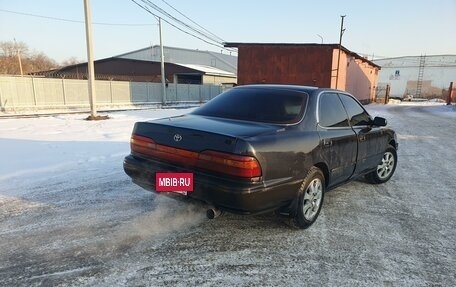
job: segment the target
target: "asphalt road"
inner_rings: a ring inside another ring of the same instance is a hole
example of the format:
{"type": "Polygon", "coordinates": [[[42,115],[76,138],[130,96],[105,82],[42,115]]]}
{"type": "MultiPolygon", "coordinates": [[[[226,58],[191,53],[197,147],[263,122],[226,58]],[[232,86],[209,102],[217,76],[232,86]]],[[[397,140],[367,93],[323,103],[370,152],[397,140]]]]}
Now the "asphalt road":
{"type": "Polygon", "coordinates": [[[362,181],[356,181],[327,193],[321,215],[311,228],[303,231],[292,228],[271,214],[247,217],[227,214],[214,220],[206,220],[204,207],[179,203],[169,199],[155,196],[133,185],[123,173],[121,166],[113,172],[69,171],[33,181],[32,187],[26,181],[16,180],[3,187],[6,193],[19,188],[18,197],[0,200],[0,286],[456,286],[456,147],[455,142],[456,120],[428,112],[427,107],[375,106],[370,108],[374,114],[384,114],[399,136],[399,162],[396,173],[388,184],[370,185],[362,181]],[[72,178],[71,184],[66,183],[68,178],[72,178]]]}

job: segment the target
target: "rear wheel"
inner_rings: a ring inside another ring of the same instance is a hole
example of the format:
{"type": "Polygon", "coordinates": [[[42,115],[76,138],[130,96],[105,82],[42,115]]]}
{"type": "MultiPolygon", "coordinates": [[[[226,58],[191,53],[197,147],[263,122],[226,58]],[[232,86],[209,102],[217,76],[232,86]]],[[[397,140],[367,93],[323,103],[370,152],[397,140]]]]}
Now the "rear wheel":
{"type": "Polygon", "coordinates": [[[293,220],[294,225],[300,228],[305,229],[311,226],[316,220],[321,210],[323,202],[325,189],[325,179],[323,174],[319,168],[312,167],[309,171],[301,186],[300,187],[298,195],[298,204],[295,216],[293,220]]]}
{"type": "Polygon", "coordinates": [[[391,178],[395,171],[397,163],[397,153],[394,148],[390,146],[385,152],[380,163],[375,170],[370,173],[366,175],[366,179],[371,183],[378,184],[385,183],[391,178]]]}

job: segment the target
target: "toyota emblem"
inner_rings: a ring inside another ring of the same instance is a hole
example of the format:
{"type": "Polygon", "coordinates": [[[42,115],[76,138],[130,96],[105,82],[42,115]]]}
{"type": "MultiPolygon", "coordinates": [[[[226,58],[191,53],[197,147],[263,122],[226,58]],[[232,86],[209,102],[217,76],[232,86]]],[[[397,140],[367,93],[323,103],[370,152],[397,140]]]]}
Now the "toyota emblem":
{"type": "Polygon", "coordinates": [[[173,138],[175,142],[180,142],[182,140],[182,136],[179,134],[175,134],[173,138]]]}

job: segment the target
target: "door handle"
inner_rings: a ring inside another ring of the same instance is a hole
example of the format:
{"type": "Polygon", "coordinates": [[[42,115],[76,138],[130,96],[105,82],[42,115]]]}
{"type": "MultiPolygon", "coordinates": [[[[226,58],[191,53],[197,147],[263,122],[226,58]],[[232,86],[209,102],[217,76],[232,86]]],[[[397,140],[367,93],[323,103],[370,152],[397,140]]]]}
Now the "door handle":
{"type": "Polygon", "coordinates": [[[360,143],[361,142],[366,140],[366,136],[364,135],[360,135],[359,138],[360,143]]]}
{"type": "Polygon", "coordinates": [[[324,139],[323,141],[323,145],[324,147],[328,147],[332,146],[332,141],[328,139],[324,139]]]}

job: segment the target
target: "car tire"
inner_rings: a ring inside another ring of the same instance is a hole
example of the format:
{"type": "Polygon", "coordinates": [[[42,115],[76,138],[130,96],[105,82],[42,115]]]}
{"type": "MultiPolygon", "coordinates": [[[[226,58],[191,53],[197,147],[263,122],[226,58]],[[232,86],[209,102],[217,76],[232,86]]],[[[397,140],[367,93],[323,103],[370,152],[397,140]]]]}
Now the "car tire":
{"type": "Polygon", "coordinates": [[[316,167],[312,167],[309,171],[306,177],[303,181],[299,189],[298,196],[297,200],[298,200],[297,208],[293,220],[293,225],[298,228],[305,229],[311,226],[316,220],[322,208],[325,190],[325,178],[321,170],[316,167]]]}
{"type": "Polygon", "coordinates": [[[368,182],[375,184],[381,184],[387,182],[391,178],[395,171],[397,164],[397,153],[395,149],[391,146],[387,148],[387,149],[383,155],[380,163],[375,170],[365,176],[368,182]]]}

